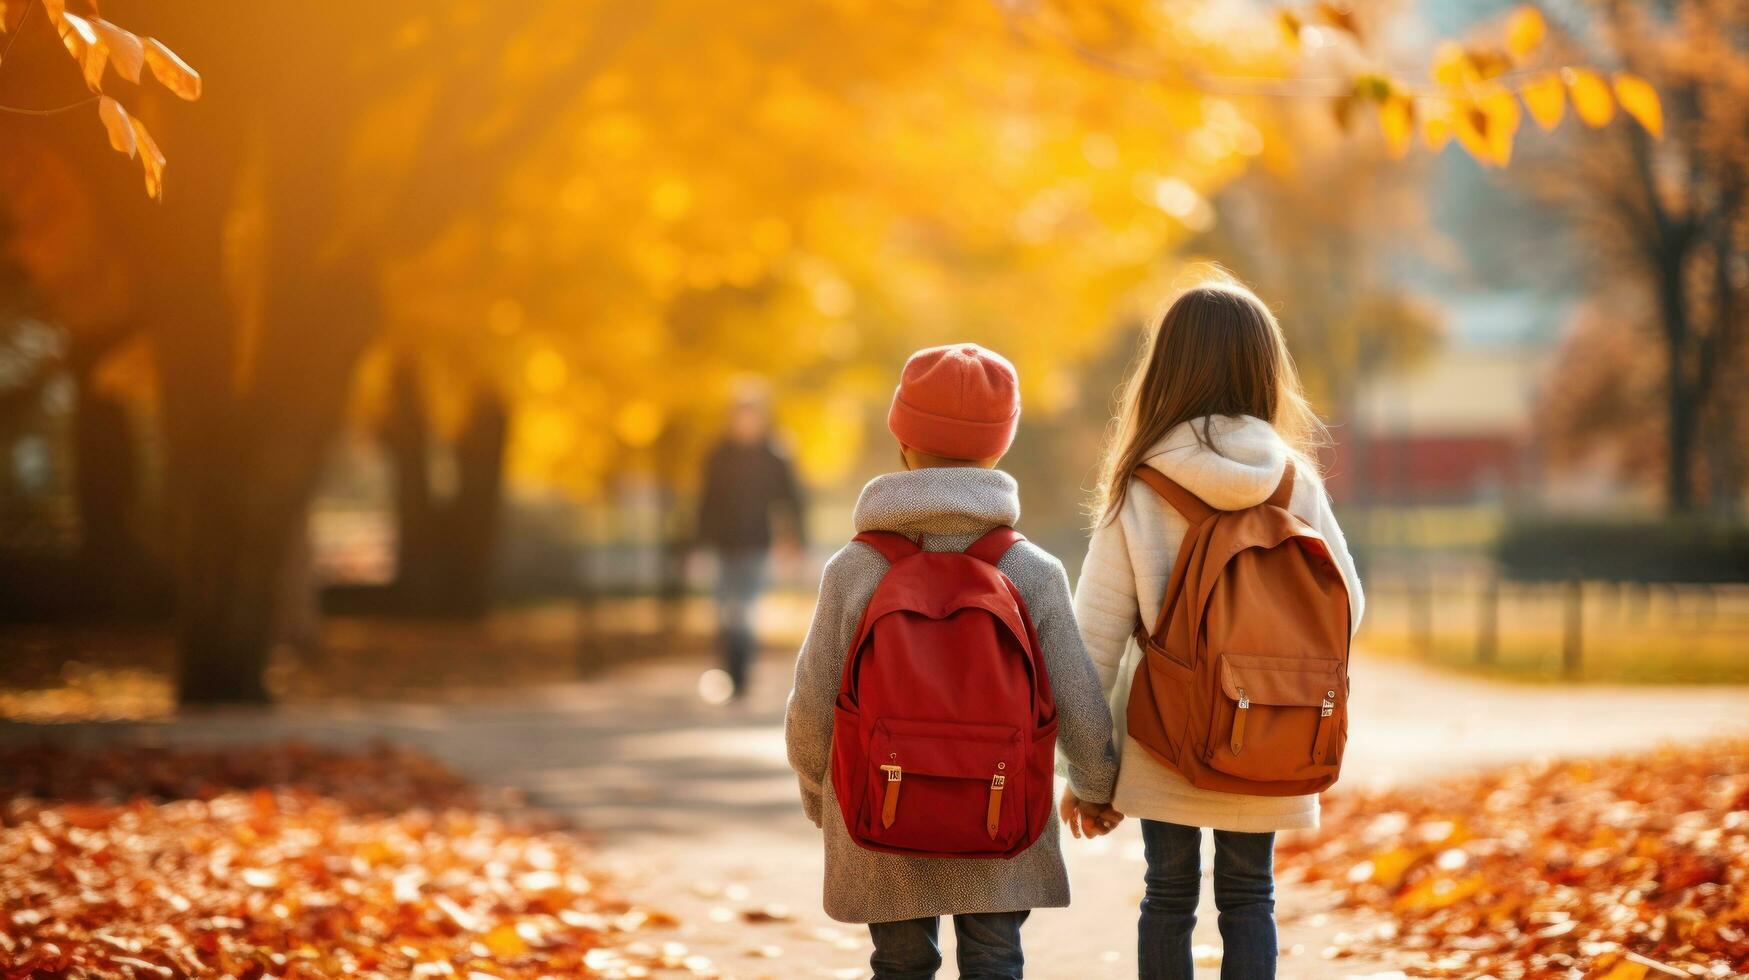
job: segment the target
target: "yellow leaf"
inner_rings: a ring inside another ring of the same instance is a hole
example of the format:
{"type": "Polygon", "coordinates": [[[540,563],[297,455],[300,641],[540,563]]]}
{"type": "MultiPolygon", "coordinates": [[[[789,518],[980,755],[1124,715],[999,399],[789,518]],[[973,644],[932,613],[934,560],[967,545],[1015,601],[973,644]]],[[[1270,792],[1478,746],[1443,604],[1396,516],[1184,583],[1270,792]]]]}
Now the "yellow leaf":
{"type": "Polygon", "coordinates": [[[1453,136],[1454,122],[1450,104],[1442,100],[1432,100],[1429,104],[1424,104],[1421,116],[1421,133],[1424,144],[1435,153],[1441,152],[1453,136]]]}
{"type": "Polygon", "coordinates": [[[484,943],[494,956],[499,959],[512,959],[527,954],[530,947],[514,926],[509,924],[501,924],[486,933],[483,939],[484,943]]]}
{"type": "Polygon", "coordinates": [[[135,136],[144,175],[148,195],[155,199],[161,199],[163,190],[163,171],[166,163],[166,159],[141,121],[136,117],[130,117],[131,127],[135,136]]]}
{"type": "Polygon", "coordinates": [[[1615,110],[1615,104],[1608,85],[1603,78],[1594,71],[1582,68],[1563,69],[1562,76],[1568,87],[1576,113],[1588,126],[1601,127],[1612,120],[1615,110]]]}
{"type": "Polygon", "coordinates": [[[1472,102],[1459,107],[1455,115],[1454,132],[1461,146],[1477,161],[1486,164],[1491,164],[1494,159],[1494,150],[1490,130],[1490,119],[1486,112],[1472,102]]]}
{"type": "Polygon", "coordinates": [[[1393,94],[1379,103],[1378,114],[1388,153],[1394,158],[1401,158],[1407,153],[1413,141],[1415,131],[1414,104],[1410,98],[1401,94],[1393,94]]]}
{"type": "Polygon", "coordinates": [[[1600,973],[1594,975],[1594,980],[1643,980],[1648,974],[1648,967],[1643,964],[1624,958],[1615,963],[1612,967],[1600,973]]]}
{"type": "Polygon", "coordinates": [[[1616,72],[1613,78],[1614,93],[1623,111],[1638,121],[1643,128],[1655,138],[1661,138],[1663,131],[1663,115],[1659,96],[1655,88],[1643,78],[1628,72],[1616,72]]]}
{"type": "Polygon", "coordinates": [[[1443,86],[1457,86],[1477,80],[1479,76],[1465,48],[1454,40],[1441,43],[1436,50],[1431,71],[1433,80],[1443,86]]]}
{"type": "Polygon", "coordinates": [[[1500,166],[1505,166],[1510,162],[1515,136],[1521,121],[1521,114],[1518,102],[1508,90],[1499,87],[1480,100],[1479,106],[1488,119],[1488,143],[1491,161],[1500,166]]]}
{"type": "Polygon", "coordinates": [[[1473,895],[1482,889],[1485,883],[1484,877],[1478,873],[1455,879],[1435,875],[1424,878],[1395,899],[1394,904],[1397,909],[1412,912],[1428,912],[1446,908],[1473,895]]]}
{"type": "Polygon", "coordinates": [[[1300,36],[1304,25],[1300,17],[1293,12],[1285,9],[1277,12],[1276,19],[1277,24],[1285,41],[1290,48],[1298,48],[1300,41],[1300,36]]]}
{"type": "Polygon", "coordinates": [[[93,20],[92,24],[108,50],[111,63],[122,77],[133,83],[139,83],[144,62],[144,46],[136,35],[106,20],[98,18],[93,20]]]}
{"type": "Polygon", "coordinates": [[[1518,8],[1511,14],[1507,24],[1506,45],[1514,58],[1522,59],[1539,47],[1546,37],[1547,26],[1542,14],[1536,7],[1526,5],[1518,8]]]}
{"type": "Polygon", "coordinates": [[[1467,53],[1478,79],[1491,79],[1501,76],[1511,69],[1513,63],[1504,53],[1496,49],[1470,49],[1467,53]]]}
{"type": "Polygon", "coordinates": [[[93,91],[100,91],[102,74],[107,60],[107,50],[100,40],[92,23],[79,15],[63,13],[58,18],[57,27],[64,45],[71,56],[79,62],[87,85],[93,91]]]}
{"type": "Polygon", "coordinates": [[[184,100],[193,101],[200,97],[202,89],[201,76],[163,43],[154,38],[144,41],[144,57],[153,74],[160,83],[184,100]]]}
{"type": "Polygon", "coordinates": [[[1557,74],[1550,72],[1531,77],[1522,87],[1520,94],[1533,119],[1544,131],[1555,129],[1565,114],[1565,88],[1557,74]]]}
{"type": "Polygon", "coordinates": [[[1319,19],[1328,25],[1358,38],[1361,32],[1353,12],[1346,3],[1330,2],[1320,2],[1315,5],[1314,12],[1319,19]]]}
{"type": "Polygon", "coordinates": [[[136,139],[130,116],[122,106],[113,98],[106,95],[100,98],[98,105],[100,117],[105,127],[112,149],[132,158],[136,151],[136,139]]]}

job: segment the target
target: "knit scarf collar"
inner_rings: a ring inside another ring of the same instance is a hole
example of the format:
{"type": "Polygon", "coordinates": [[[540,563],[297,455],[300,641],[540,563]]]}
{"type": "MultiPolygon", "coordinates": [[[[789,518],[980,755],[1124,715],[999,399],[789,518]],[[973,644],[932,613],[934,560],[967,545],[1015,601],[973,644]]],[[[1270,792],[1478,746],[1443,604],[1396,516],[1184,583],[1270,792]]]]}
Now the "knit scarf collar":
{"type": "Polygon", "coordinates": [[[885,530],[906,534],[957,535],[980,534],[998,525],[1013,525],[1021,516],[1017,482],[1007,472],[970,467],[942,467],[884,474],[873,479],[863,488],[852,517],[856,531],[885,530]]]}

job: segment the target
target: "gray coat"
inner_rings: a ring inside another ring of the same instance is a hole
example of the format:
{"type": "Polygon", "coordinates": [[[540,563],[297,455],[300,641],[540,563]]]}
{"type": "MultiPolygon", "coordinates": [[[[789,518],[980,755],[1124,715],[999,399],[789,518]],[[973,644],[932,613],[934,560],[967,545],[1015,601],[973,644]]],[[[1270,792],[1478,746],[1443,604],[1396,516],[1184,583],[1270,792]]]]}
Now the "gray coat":
{"type": "MultiPolygon", "coordinates": [[[[1011,859],[943,859],[896,855],[864,849],[851,840],[837,805],[829,773],[834,704],[846,655],[862,613],[888,567],[884,558],[870,547],[854,541],[834,555],[825,568],[813,621],[799,656],[786,716],[786,740],[790,763],[798,774],[805,813],[825,831],[824,910],[834,919],[846,922],[881,922],[947,914],[1008,911],[1068,905],[1069,889],[1054,818],[1031,848],[1011,859]]],[[[1012,548],[998,566],[1018,587],[1033,619],[1058,710],[1060,769],[1083,800],[1109,802],[1116,774],[1110,719],[1097,674],[1080,640],[1063,565],[1029,541],[1012,548]]],[[[857,530],[891,530],[916,538],[930,551],[961,551],[990,528],[1019,519],[1018,485],[1005,472],[972,468],[933,468],[880,476],[865,486],[853,516],[857,530]]]]}

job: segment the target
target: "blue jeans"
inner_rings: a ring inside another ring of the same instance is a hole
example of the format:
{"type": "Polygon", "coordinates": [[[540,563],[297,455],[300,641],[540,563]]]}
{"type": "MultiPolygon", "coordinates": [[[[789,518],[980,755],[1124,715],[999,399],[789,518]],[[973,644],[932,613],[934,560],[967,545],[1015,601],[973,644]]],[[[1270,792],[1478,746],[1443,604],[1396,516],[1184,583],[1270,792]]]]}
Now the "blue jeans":
{"type": "Polygon", "coordinates": [[[720,553],[715,595],[718,614],[719,639],[723,668],[731,678],[736,696],[744,694],[755,649],[755,638],[752,627],[752,611],[764,587],[766,554],[763,550],[735,550],[720,553]]]}
{"type": "MultiPolygon", "coordinates": [[[[1141,822],[1147,868],[1139,925],[1139,977],[1143,980],[1189,980],[1193,977],[1192,938],[1200,889],[1201,828],[1145,820],[1141,822]]],[[[1278,948],[1274,916],[1272,859],[1274,834],[1215,831],[1214,892],[1224,949],[1221,972],[1222,980],[1268,980],[1275,976],[1278,948]]]]}
{"type": "MultiPolygon", "coordinates": [[[[962,980],[1021,980],[1024,962],[1019,932],[1030,911],[954,915],[953,922],[956,936],[958,972],[962,980]]],[[[938,940],[939,916],[891,922],[868,924],[875,949],[870,961],[875,980],[932,980],[943,963],[938,940]]]]}

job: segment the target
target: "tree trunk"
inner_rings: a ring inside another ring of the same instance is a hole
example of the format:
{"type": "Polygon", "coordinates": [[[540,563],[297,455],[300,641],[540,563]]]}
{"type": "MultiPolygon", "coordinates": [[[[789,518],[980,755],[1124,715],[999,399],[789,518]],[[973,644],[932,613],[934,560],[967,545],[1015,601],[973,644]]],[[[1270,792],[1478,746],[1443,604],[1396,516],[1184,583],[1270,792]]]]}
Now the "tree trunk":
{"type": "Polygon", "coordinates": [[[279,535],[250,539],[231,535],[243,522],[241,502],[226,514],[209,514],[185,543],[183,573],[179,578],[179,641],[180,653],[179,702],[186,705],[236,702],[266,703],[270,698],[263,680],[277,626],[285,546],[279,535]]]}
{"type": "Polygon", "coordinates": [[[503,490],[503,468],[508,426],[508,412],[499,393],[483,389],[476,397],[466,423],[454,446],[457,475],[456,495],[446,509],[449,547],[443,572],[446,613],[479,616],[489,608],[503,490]]]}
{"type": "Polygon", "coordinates": [[[91,586],[85,600],[101,615],[149,611],[163,595],[147,579],[144,554],[135,525],[139,508],[140,464],[138,447],[126,408],[120,400],[92,388],[88,374],[77,380],[72,446],[74,468],[73,493],[80,534],[78,559],[80,573],[91,586]]]}
{"type": "Polygon", "coordinates": [[[395,578],[392,599],[398,611],[414,613],[427,611],[434,601],[435,566],[443,530],[432,495],[430,465],[431,440],[427,409],[417,363],[406,356],[397,362],[391,382],[389,415],[381,434],[391,468],[397,533],[395,578]]]}
{"type": "Polygon", "coordinates": [[[185,294],[178,302],[190,317],[209,316],[211,323],[185,327],[199,339],[186,348],[170,350],[159,362],[164,378],[166,437],[177,517],[180,664],[179,697],[183,704],[268,701],[263,673],[282,624],[299,536],[307,533],[307,511],[334,437],[341,425],[353,370],[375,323],[374,286],[364,277],[288,264],[283,273],[291,298],[260,325],[258,358],[251,374],[240,377],[224,346],[212,337],[229,335],[229,312],[222,296],[185,294]],[[302,278],[305,287],[294,290],[288,284],[302,278]]]}
{"type": "Polygon", "coordinates": [[[397,367],[391,392],[391,415],[382,433],[394,475],[397,530],[397,570],[393,601],[396,612],[415,615],[478,616],[488,608],[502,494],[503,462],[508,426],[507,411],[500,395],[484,390],[476,396],[462,430],[451,447],[457,480],[449,496],[439,499],[432,484],[430,460],[433,447],[429,415],[415,364],[404,362],[397,367]]]}
{"type": "Polygon", "coordinates": [[[1667,356],[1666,397],[1667,456],[1665,477],[1666,509],[1673,514],[1685,514],[1694,510],[1694,498],[1692,477],[1699,406],[1691,375],[1690,348],[1692,328],[1681,252],[1660,261],[1657,271],[1657,292],[1667,356]]]}
{"type": "Polygon", "coordinates": [[[107,356],[134,333],[130,327],[106,331],[73,332],[67,363],[73,375],[75,400],[72,424],[73,499],[78,521],[80,571],[93,586],[87,600],[104,613],[149,611],[164,597],[161,589],[148,579],[145,551],[140,535],[142,458],[137,433],[124,401],[98,390],[94,377],[107,356]]]}

